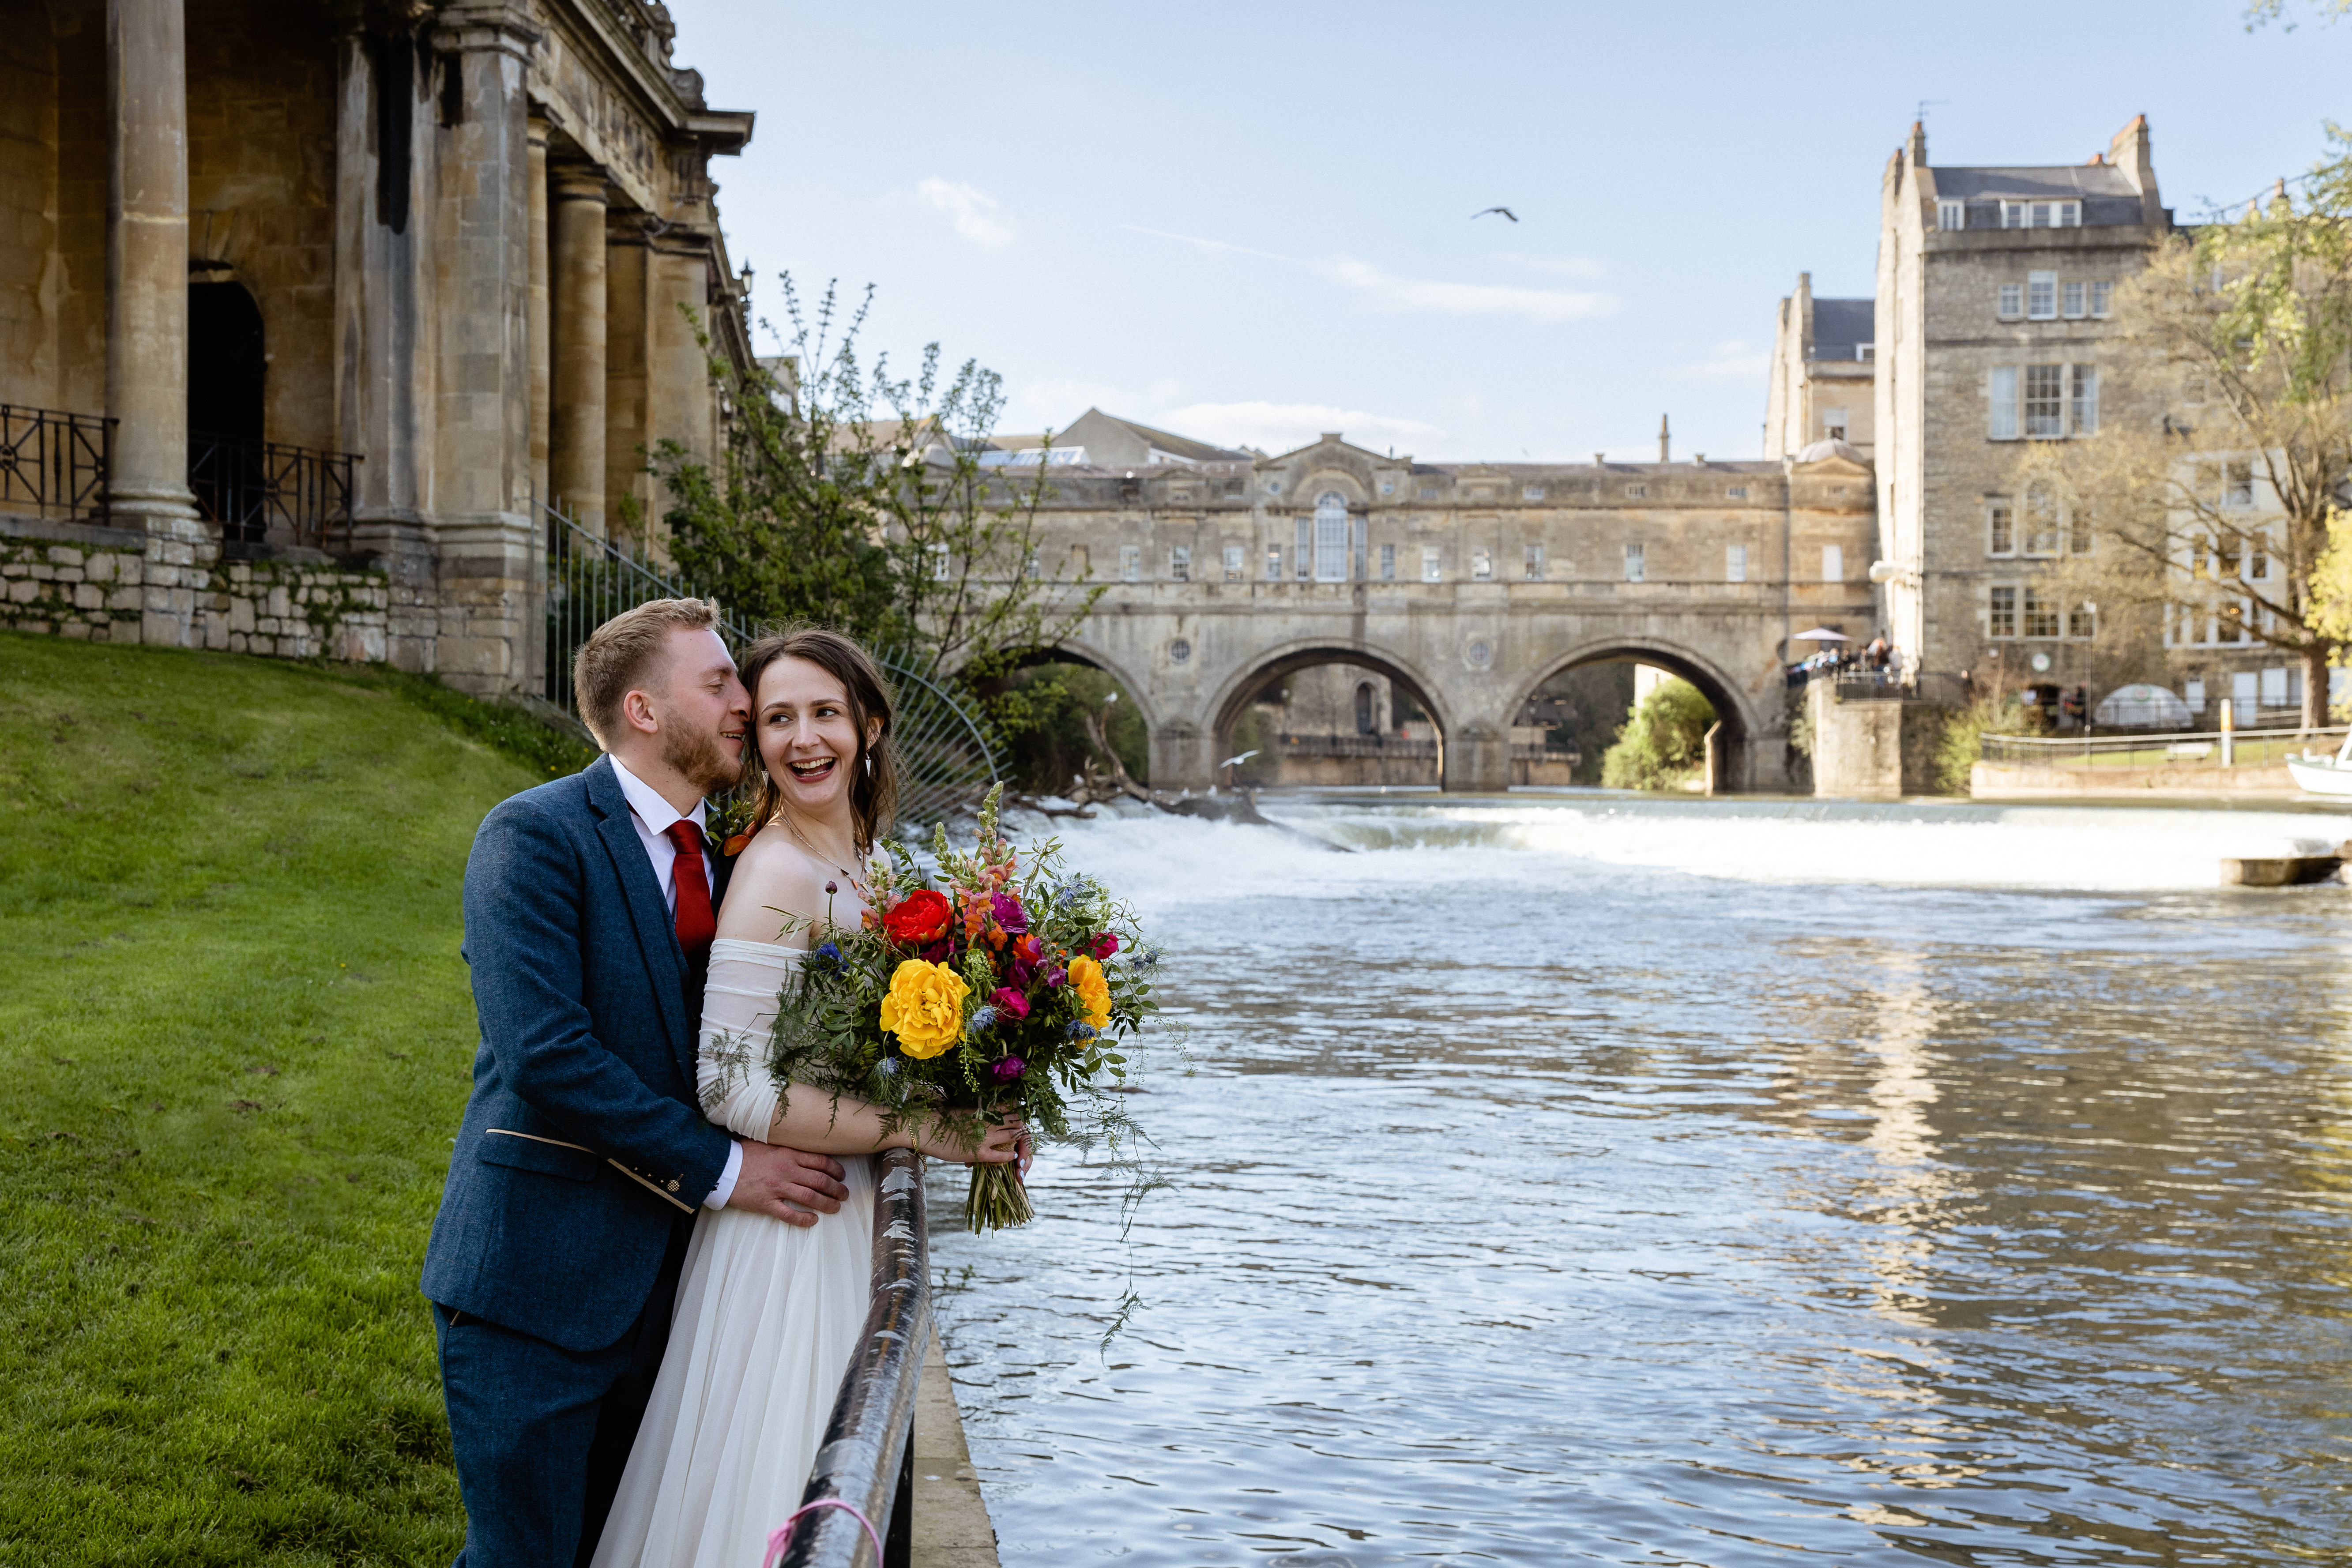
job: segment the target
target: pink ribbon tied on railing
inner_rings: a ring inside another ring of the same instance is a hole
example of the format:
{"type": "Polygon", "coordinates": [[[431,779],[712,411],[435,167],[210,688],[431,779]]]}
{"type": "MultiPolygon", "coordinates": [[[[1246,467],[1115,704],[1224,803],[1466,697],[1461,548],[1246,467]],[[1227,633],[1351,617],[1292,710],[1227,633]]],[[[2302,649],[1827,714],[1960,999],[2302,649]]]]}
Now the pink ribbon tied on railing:
{"type": "Polygon", "coordinates": [[[771,1533],[761,1568],[771,1568],[785,1546],[793,1526],[802,1517],[818,1509],[835,1508],[848,1512],[857,1521],[874,1544],[878,1565],[884,1555],[883,1542],[873,1523],[856,1505],[844,1499],[824,1498],[805,1504],[796,1510],[771,1533]]]}

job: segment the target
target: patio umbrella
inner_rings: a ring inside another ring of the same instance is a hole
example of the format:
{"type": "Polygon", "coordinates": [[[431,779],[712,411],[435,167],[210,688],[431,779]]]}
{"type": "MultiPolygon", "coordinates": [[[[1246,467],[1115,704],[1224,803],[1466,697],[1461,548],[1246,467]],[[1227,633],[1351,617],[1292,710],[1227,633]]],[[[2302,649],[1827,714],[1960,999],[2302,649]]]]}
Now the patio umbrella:
{"type": "Polygon", "coordinates": [[[1818,627],[1795,634],[1790,640],[1809,640],[1818,642],[1839,642],[1852,640],[1844,635],[1824,627],[1818,627]]]}

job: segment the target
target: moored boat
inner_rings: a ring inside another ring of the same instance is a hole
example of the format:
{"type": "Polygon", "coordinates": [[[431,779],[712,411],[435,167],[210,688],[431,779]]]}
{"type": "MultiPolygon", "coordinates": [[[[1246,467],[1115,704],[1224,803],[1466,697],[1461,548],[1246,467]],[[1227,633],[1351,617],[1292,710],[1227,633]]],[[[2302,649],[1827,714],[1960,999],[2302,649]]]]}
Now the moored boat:
{"type": "Polygon", "coordinates": [[[2308,752],[2286,758],[2286,764],[2298,788],[2305,793],[2320,795],[2352,797],[2352,736],[2347,736],[2345,746],[2332,757],[2308,752]]]}

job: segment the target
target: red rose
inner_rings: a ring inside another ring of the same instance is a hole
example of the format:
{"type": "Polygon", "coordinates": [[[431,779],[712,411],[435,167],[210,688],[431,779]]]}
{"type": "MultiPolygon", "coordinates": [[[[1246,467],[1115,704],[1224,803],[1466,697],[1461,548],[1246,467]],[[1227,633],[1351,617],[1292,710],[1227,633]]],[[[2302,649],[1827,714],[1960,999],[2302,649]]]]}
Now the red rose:
{"type": "Polygon", "coordinates": [[[1098,961],[1108,959],[1118,951],[1119,943],[1116,933],[1105,932],[1098,936],[1092,947],[1092,956],[1098,961]]]}
{"type": "Polygon", "coordinates": [[[945,896],[930,889],[918,890],[887,911],[882,921],[887,933],[893,941],[911,945],[933,942],[945,934],[953,911],[945,896]]]}

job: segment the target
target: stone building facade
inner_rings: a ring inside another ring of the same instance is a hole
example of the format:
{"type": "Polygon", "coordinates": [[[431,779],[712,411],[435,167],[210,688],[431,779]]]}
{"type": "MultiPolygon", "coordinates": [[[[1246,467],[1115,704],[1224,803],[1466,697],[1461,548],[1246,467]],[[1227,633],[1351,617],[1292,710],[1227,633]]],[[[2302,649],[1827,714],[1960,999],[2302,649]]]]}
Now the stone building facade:
{"type": "Polygon", "coordinates": [[[384,658],[481,692],[538,688],[544,654],[545,502],[599,535],[651,509],[639,450],[667,437],[707,458],[718,450],[721,405],[686,308],[737,363],[749,359],[740,295],[719,228],[709,160],[745,145],[752,116],[709,109],[697,74],[674,65],[667,9],[633,0],[0,0],[10,39],[0,82],[0,415],[18,446],[55,460],[0,485],[11,623],[120,640],[384,658]],[[108,561],[104,593],[18,589],[108,561]],[[334,609],[315,626],[273,598],[278,578],[334,609]]]}
{"type": "Polygon", "coordinates": [[[1874,309],[1870,299],[1817,299],[1811,292],[1811,273],[1802,273],[1793,294],[1780,302],[1769,384],[1764,454],[1769,458],[1790,458],[1818,440],[1846,442],[1864,462],[1874,453],[1874,309]]]}
{"type": "Polygon", "coordinates": [[[1634,658],[1692,679],[1725,717],[1724,787],[1772,789],[1783,783],[1788,707],[1783,669],[1793,632],[1824,622],[1863,633],[1874,609],[1866,569],[1876,531],[1869,467],[1826,447],[1797,462],[1433,464],[1360,448],[1333,432],[1291,453],[1236,459],[1056,468],[1040,518],[1040,563],[1108,589],[1068,648],[1116,676],[1145,712],[1155,784],[1200,786],[1214,782],[1241,715],[1278,682],[1315,666],[1341,665],[1386,679],[1373,710],[1392,716],[1396,692],[1430,717],[1446,787],[1492,789],[1513,783],[1514,728],[1528,699],[1551,674],[1600,658],[1634,658]]]}

